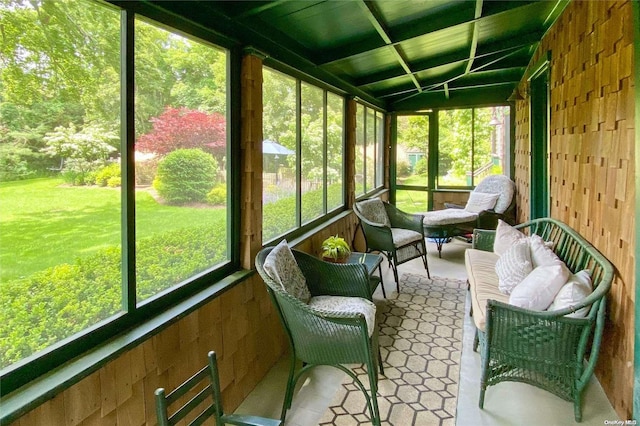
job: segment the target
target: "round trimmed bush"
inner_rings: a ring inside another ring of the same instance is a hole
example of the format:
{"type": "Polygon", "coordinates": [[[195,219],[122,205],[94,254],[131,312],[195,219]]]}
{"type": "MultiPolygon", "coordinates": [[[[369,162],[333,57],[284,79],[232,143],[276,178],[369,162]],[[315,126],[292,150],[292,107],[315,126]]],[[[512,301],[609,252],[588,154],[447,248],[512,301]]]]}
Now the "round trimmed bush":
{"type": "Polygon", "coordinates": [[[191,202],[205,202],[208,193],[215,184],[218,168],[217,162],[213,156],[199,149],[179,149],[166,155],[164,159],[159,162],[156,176],[153,182],[153,186],[161,197],[171,204],[185,204],[191,202]]]}

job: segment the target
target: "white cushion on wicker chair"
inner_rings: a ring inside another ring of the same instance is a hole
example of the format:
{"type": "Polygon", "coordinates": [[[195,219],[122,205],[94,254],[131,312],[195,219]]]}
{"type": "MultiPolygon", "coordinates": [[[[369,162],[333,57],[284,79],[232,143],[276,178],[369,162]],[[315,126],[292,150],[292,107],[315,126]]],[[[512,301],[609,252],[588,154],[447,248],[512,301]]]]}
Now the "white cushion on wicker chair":
{"type": "Polygon", "coordinates": [[[486,210],[490,210],[494,208],[500,194],[496,193],[485,193],[474,191],[469,194],[469,198],[465,206],[464,210],[474,213],[479,213],[486,210]]]}
{"type": "Polygon", "coordinates": [[[474,192],[497,194],[500,194],[493,209],[496,213],[502,214],[508,209],[515,193],[515,183],[508,177],[504,175],[490,175],[483,179],[474,190],[474,192]]]}
{"type": "Polygon", "coordinates": [[[334,312],[339,313],[343,312],[350,313],[360,313],[364,315],[366,321],[368,334],[371,337],[375,329],[376,311],[376,307],[374,303],[366,299],[358,297],[332,296],[326,295],[312,297],[309,302],[309,306],[313,309],[329,313],[334,312]]]}
{"type": "Polygon", "coordinates": [[[299,267],[291,250],[288,245],[286,240],[282,240],[266,257],[263,266],[264,270],[271,278],[282,286],[283,290],[302,301],[307,304],[311,296],[310,292],[307,286],[305,277],[299,267]]]}
{"type": "Polygon", "coordinates": [[[390,220],[387,214],[386,210],[382,201],[378,198],[369,199],[357,202],[358,208],[363,216],[368,220],[374,223],[383,225],[389,227],[391,226],[390,220]]]}
{"type": "Polygon", "coordinates": [[[391,228],[393,242],[395,247],[398,248],[416,241],[420,241],[423,237],[420,233],[415,231],[406,229],[398,228],[391,228]]]}
{"type": "Polygon", "coordinates": [[[454,208],[449,208],[447,209],[430,211],[423,213],[424,217],[423,222],[425,226],[434,226],[456,224],[471,222],[475,222],[479,214],[462,209],[454,208]]]}

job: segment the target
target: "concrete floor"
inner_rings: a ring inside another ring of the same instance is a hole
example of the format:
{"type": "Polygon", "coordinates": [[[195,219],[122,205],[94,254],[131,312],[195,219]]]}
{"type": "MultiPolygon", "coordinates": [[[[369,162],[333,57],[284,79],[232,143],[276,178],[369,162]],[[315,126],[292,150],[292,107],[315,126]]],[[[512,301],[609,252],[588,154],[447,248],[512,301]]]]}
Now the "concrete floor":
{"type": "MultiPolygon", "coordinates": [[[[571,425],[600,426],[618,418],[595,377],[584,392],[583,419],[581,423],[574,422],[573,404],[528,384],[506,382],[487,388],[484,409],[478,409],[480,366],[480,355],[472,351],[474,327],[467,313],[465,319],[456,418],[456,426],[539,425],[571,425]]],[[[312,370],[294,397],[293,404],[287,415],[286,426],[312,426],[317,424],[346,375],[337,369],[329,367],[318,367],[312,370]]],[[[238,408],[236,412],[279,418],[285,389],[289,363],[288,358],[283,358],[266,376],[238,408]]],[[[438,258],[435,244],[428,243],[428,258],[431,275],[467,280],[464,264],[464,251],[471,244],[455,239],[443,247],[442,258],[438,258]]],[[[400,276],[403,272],[420,274],[425,273],[421,260],[417,259],[399,266],[400,276]]],[[[388,268],[382,267],[387,297],[396,291],[392,273],[388,268]]],[[[374,297],[383,297],[379,287],[374,297]]],[[[467,311],[470,303],[467,299],[467,311]]]]}

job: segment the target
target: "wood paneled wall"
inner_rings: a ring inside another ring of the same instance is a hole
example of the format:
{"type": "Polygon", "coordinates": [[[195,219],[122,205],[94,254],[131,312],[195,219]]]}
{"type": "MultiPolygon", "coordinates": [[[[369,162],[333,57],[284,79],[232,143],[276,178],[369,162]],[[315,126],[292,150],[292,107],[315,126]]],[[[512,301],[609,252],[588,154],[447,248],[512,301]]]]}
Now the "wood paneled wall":
{"type": "MultiPolygon", "coordinates": [[[[630,419],[632,414],[633,374],[635,270],[634,266],[635,248],[634,125],[634,107],[635,97],[632,5],[630,1],[572,1],[542,41],[531,63],[536,63],[538,58],[550,50],[550,133],[549,152],[551,216],[567,223],[582,234],[614,264],[617,274],[608,300],[608,319],[596,374],[621,419],[630,419]]],[[[516,104],[516,180],[518,195],[518,220],[525,221],[529,213],[529,99],[516,104]]],[[[527,82],[521,82],[521,89],[525,88],[527,82]]]]}

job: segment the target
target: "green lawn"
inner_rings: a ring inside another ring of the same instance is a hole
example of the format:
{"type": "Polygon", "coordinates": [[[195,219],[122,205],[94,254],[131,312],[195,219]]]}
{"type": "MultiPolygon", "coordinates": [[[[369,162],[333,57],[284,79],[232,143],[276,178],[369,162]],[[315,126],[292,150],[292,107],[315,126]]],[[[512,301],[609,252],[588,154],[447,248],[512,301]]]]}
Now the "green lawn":
{"type": "MultiPolygon", "coordinates": [[[[24,277],[58,264],[74,262],[75,258],[92,254],[105,247],[120,245],[121,233],[121,194],[119,188],[81,187],[66,186],[61,179],[46,178],[13,182],[0,182],[0,284],[24,277]]],[[[193,224],[218,223],[226,221],[226,208],[201,208],[159,205],[148,192],[138,191],[136,197],[137,233],[138,239],[164,232],[183,228],[193,224]]]]}

